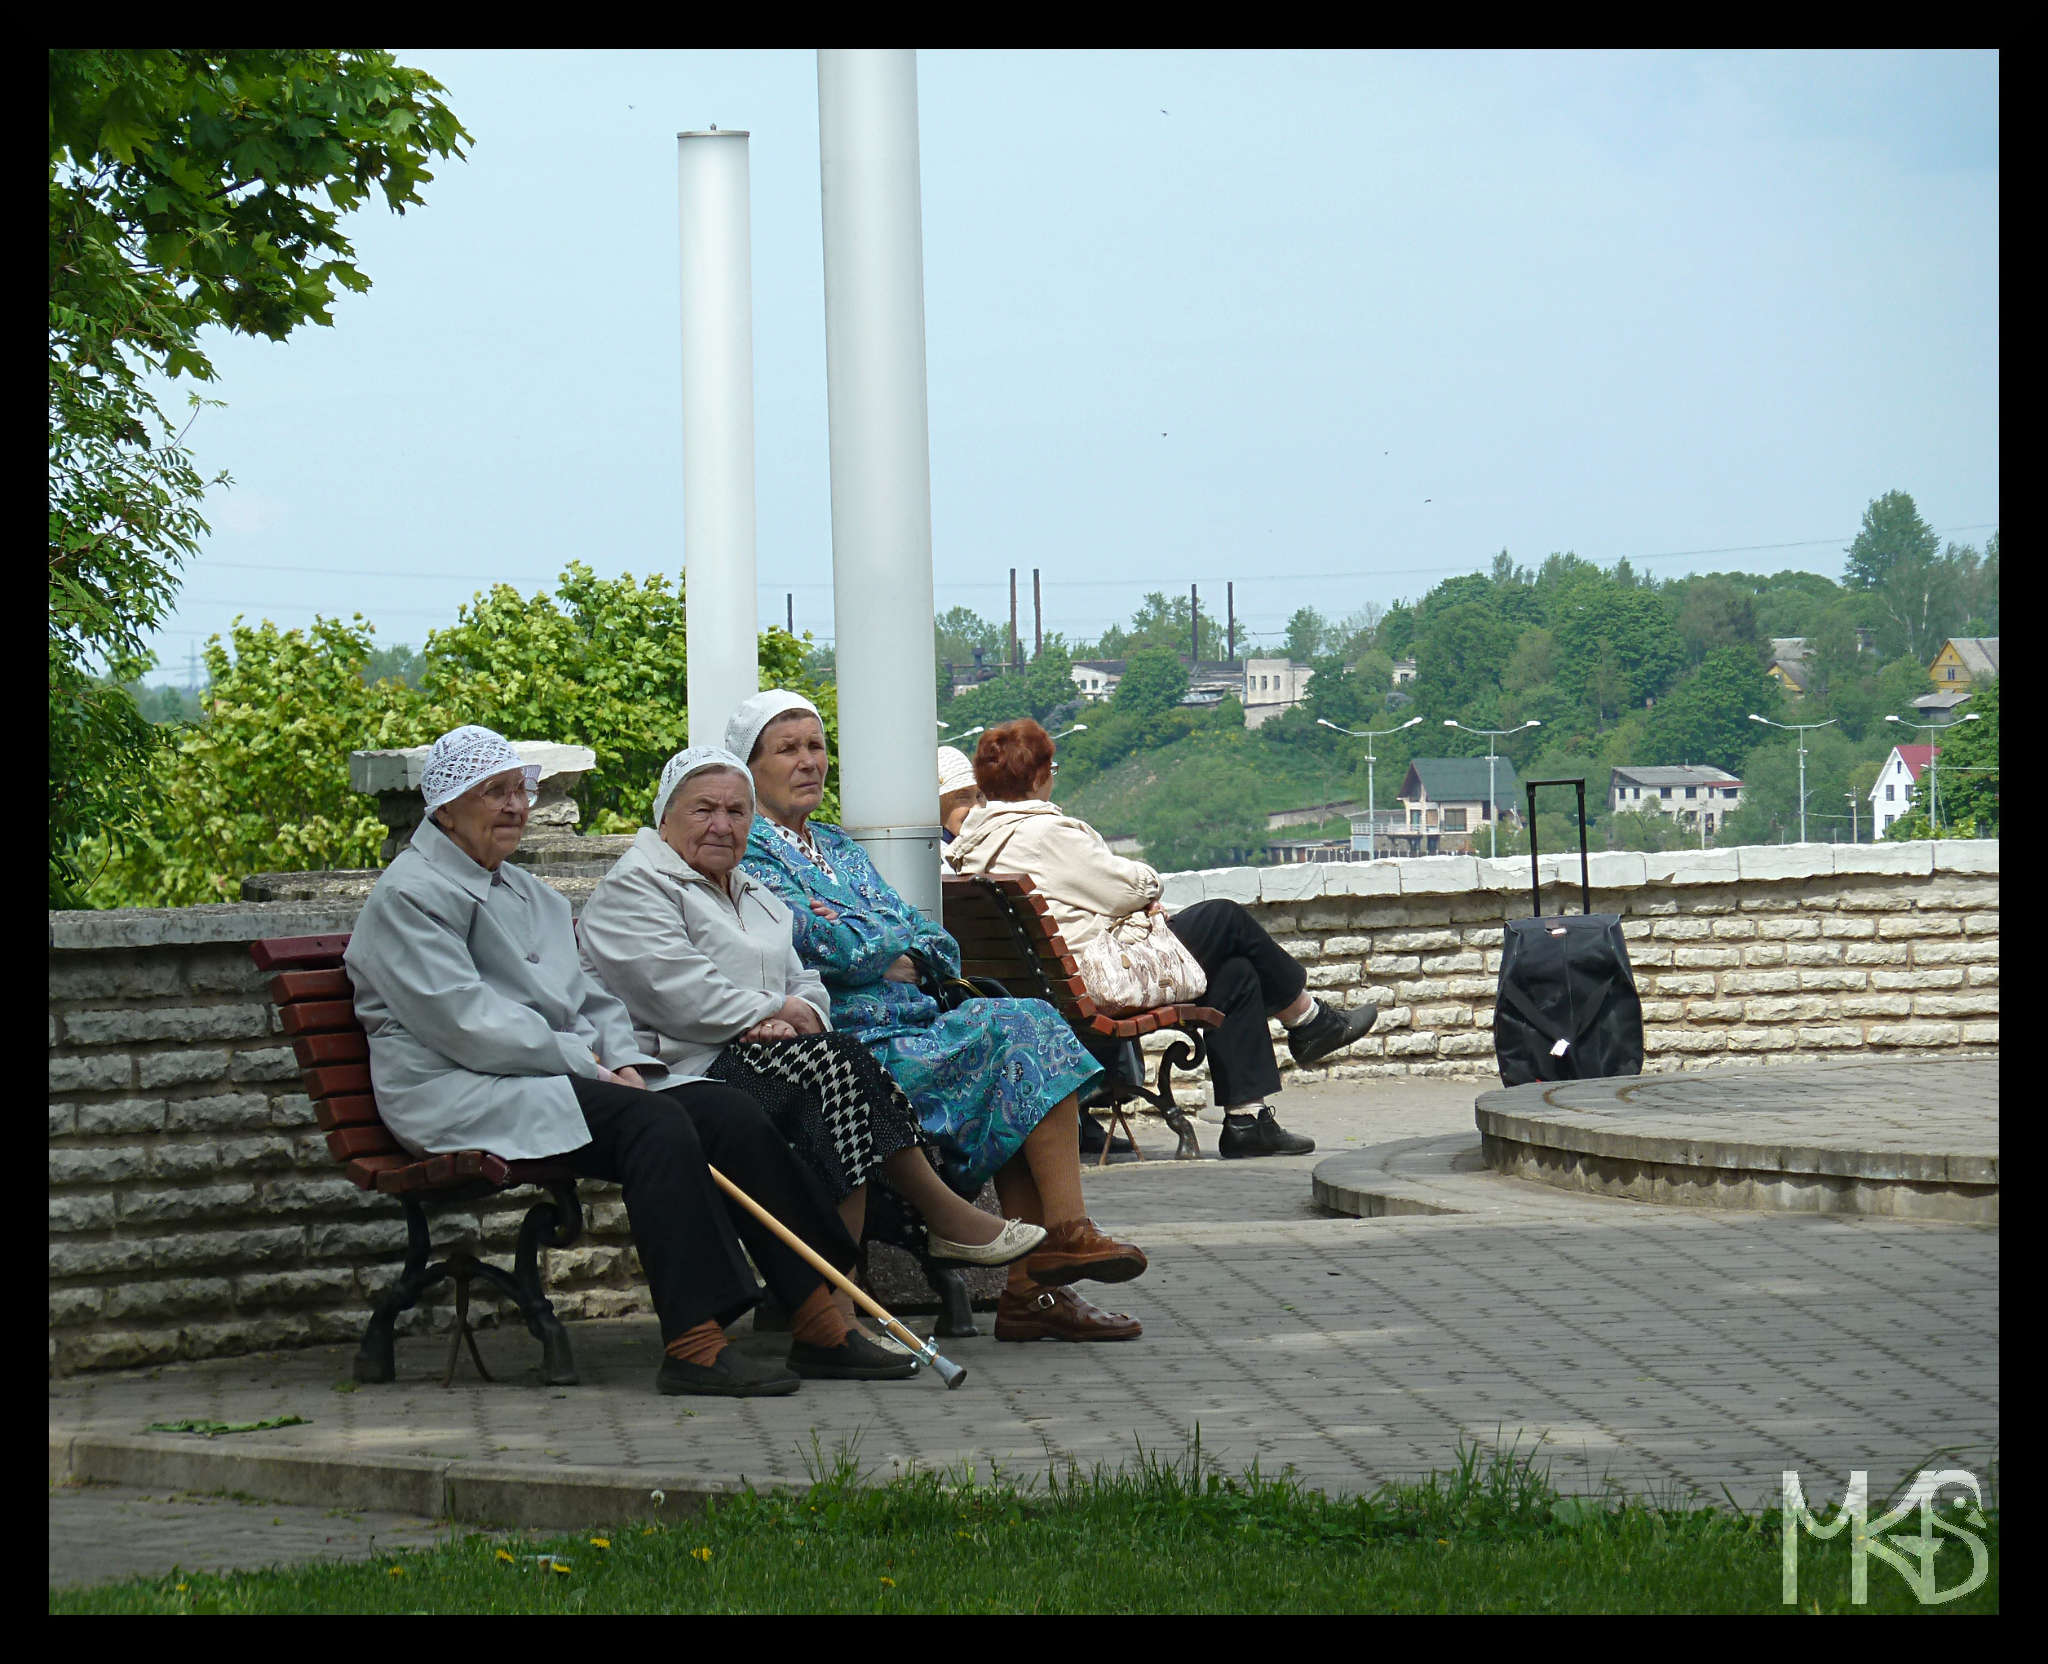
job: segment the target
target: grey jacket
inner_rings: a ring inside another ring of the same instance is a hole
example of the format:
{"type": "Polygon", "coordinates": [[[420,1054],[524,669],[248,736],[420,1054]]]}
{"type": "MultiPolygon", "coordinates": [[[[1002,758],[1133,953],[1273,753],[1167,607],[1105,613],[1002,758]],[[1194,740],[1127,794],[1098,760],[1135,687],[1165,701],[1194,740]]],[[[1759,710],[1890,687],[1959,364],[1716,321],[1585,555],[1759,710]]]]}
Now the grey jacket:
{"type": "Polygon", "coordinates": [[[579,917],[578,934],[585,967],[625,1003],[642,1048],[659,1056],[674,1078],[701,1077],[723,1046],[779,1010],[787,996],[812,1004],[829,1029],[830,1002],[821,978],[796,956],[790,914],[781,899],[740,869],[731,873],[731,898],[689,865],[651,828],[642,827],[628,851],[596,886],[579,917]]]}
{"type": "Polygon", "coordinates": [[[650,1089],[666,1084],[657,1057],[637,1045],[625,1007],[582,969],[567,899],[514,864],[487,873],[428,819],[379,879],[355,926],[345,958],[358,1015],[369,1036],[372,1082],[385,1123],[402,1144],[421,1154],[483,1148],[508,1159],[535,1159],[576,1149],[591,1137],[567,1077],[598,1078],[598,1064],[637,1067],[650,1089]]]}

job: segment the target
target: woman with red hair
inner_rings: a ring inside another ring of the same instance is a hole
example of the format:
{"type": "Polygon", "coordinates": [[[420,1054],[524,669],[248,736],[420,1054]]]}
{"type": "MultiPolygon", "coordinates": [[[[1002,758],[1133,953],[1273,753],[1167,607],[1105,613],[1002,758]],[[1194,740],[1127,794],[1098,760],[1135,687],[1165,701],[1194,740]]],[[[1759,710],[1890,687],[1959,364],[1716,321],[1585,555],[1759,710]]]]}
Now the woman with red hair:
{"type": "MultiPolygon", "coordinates": [[[[1267,1099],[1279,1093],[1280,1079],[1266,1020],[1278,1016],[1297,1066],[1311,1067],[1365,1035],[1377,1018],[1374,1004],[1347,1010],[1324,1005],[1307,991],[1305,970],[1237,902],[1213,899],[1184,909],[1166,922],[1209,979],[1204,1001],[1224,1012],[1224,1023],[1209,1041],[1208,1056],[1218,1102],[1226,1113],[1218,1154],[1227,1159],[1310,1153],[1315,1141],[1281,1128],[1267,1099]]],[[[1134,914],[1161,913],[1162,880],[1153,867],[1115,855],[1091,824],[1060,811],[1049,799],[1057,768],[1054,742],[1039,723],[1025,718],[985,730],[974,756],[975,780],[990,801],[971,809],[943,857],[963,873],[1001,871],[1027,874],[1043,895],[1068,948],[1078,956],[1094,940],[1134,914]]]]}

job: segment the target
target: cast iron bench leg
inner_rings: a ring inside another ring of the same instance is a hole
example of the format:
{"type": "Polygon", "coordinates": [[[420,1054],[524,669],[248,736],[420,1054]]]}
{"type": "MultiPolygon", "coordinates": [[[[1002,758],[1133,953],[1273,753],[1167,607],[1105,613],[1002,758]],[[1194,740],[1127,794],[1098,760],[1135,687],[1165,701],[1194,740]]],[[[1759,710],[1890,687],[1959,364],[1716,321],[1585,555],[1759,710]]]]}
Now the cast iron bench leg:
{"type": "Polygon", "coordinates": [[[1201,1064],[1206,1052],[1204,1038],[1199,1030],[1182,1030],[1179,1037],[1164,1050],[1158,1069],[1158,1104],[1164,1118],[1179,1140],[1175,1155],[1176,1160],[1199,1160],[1200,1150],[1193,1129],[1186,1116],[1173,1099],[1170,1072],[1176,1068],[1191,1070],[1201,1064]]]}
{"type": "Polygon", "coordinates": [[[933,1333],[941,1338],[960,1338],[978,1335],[980,1331],[973,1318],[969,1291],[961,1270],[955,1266],[937,1266],[920,1256],[919,1264],[928,1284],[940,1301],[940,1310],[933,1333]]]}
{"type": "Polygon", "coordinates": [[[583,1227],[580,1203],[573,1186],[551,1186],[552,1200],[532,1207],[522,1223],[509,1290],[530,1330],[542,1347],[541,1380],[546,1385],[572,1385],[580,1383],[567,1333],[541,1286],[538,1257],[541,1246],[566,1248],[579,1238],[583,1227]]]}
{"type": "Polygon", "coordinates": [[[412,1196],[402,1196],[408,1232],[407,1256],[399,1277],[373,1310],[353,1364],[353,1377],[359,1382],[373,1384],[388,1383],[395,1378],[394,1326],[399,1315],[416,1304],[425,1292],[442,1280],[446,1270],[427,1266],[432,1244],[425,1211],[412,1196]]]}

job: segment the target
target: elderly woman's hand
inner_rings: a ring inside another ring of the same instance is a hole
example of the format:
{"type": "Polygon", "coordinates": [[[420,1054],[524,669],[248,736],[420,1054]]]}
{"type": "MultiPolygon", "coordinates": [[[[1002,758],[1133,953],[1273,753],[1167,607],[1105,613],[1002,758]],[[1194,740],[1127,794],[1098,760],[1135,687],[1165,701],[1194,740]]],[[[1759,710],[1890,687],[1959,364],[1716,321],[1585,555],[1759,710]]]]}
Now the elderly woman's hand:
{"type": "Polygon", "coordinates": [[[768,1018],[742,1033],[739,1037],[743,1042],[755,1042],[796,1038],[797,1031],[792,1025],[777,1018],[768,1018]]]}
{"type": "Polygon", "coordinates": [[[795,996],[789,996],[773,1019],[787,1025],[794,1034],[818,1034],[826,1031],[825,1022],[818,1012],[809,1002],[795,996]]]}
{"type": "Polygon", "coordinates": [[[608,1068],[599,1061],[598,1066],[600,1079],[607,1082],[627,1086],[635,1089],[646,1090],[644,1079],[634,1067],[627,1066],[615,1071],[608,1068]]]}
{"type": "Polygon", "coordinates": [[[824,901],[814,899],[809,904],[810,911],[815,915],[828,922],[836,922],[839,916],[838,911],[824,901]]]}
{"type": "Polygon", "coordinates": [[[893,959],[883,973],[885,979],[893,982],[915,984],[918,979],[918,972],[915,963],[906,953],[893,959]]]}

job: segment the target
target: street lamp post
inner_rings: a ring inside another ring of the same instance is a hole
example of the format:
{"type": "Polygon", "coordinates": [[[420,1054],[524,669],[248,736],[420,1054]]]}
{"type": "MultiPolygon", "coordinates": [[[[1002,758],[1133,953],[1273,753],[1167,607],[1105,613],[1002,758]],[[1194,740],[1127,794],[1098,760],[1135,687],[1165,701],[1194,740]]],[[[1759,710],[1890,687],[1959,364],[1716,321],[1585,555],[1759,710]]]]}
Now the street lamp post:
{"type": "Polygon", "coordinates": [[[1851,803],[1852,811],[1852,844],[1860,844],[1860,820],[1856,794],[1852,791],[1844,793],[1845,798],[1851,803]]]}
{"type": "Polygon", "coordinates": [[[1488,794],[1489,858],[1497,854],[1498,805],[1495,789],[1496,740],[1541,725],[1539,721],[1532,719],[1507,730],[1476,730],[1449,718],[1443,724],[1472,734],[1489,738],[1489,789],[1488,794]]]}
{"type": "Polygon", "coordinates": [[[1769,726],[1798,733],[1800,844],[1807,843],[1806,810],[1807,794],[1805,782],[1805,762],[1807,751],[1804,733],[1833,725],[1837,719],[1830,719],[1821,723],[1794,725],[1778,723],[1751,713],[1747,719],[1769,726]]]}
{"type": "Polygon", "coordinates": [[[1374,769],[1376,753],[1373,743],[1377,738],[1415,726],[1424,719],[1418,716],[1387,730],[1371,731],[1356,731],[1347,729],[1321,718],[1316,719],[1318,724],[1351,737],[1367,740],[1368,782],[1368,817],[1369,859],[1378,859],[1374,769]]]}
{"type": "MultiPolygon", "coordinates": [[[[1929,762],[1930,784],[1930,825],[1935,838],[1939,837],[1938,764],[1938,744],[1930,752],[1929,762]]],[[[1884,721],[1928,732],[1954,727],[1957,723],[1915,724],[1906,722],[1896,715],[1886,715],[1884,721]]],[[[1958,718],[1956,722],[1972,722],[1980,720],[1979,714],[1972,713],[1958,718]]]]}

